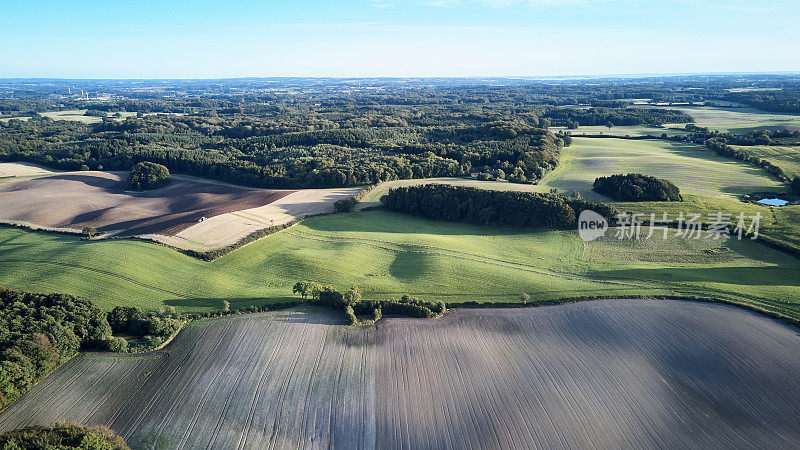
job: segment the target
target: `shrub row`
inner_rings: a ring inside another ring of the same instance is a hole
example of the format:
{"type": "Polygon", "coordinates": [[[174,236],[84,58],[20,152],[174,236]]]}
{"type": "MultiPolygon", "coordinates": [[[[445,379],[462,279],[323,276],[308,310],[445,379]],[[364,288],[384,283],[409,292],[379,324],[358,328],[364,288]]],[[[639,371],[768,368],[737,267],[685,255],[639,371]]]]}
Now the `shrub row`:
{"type": "Polygon", "coordinates": [[[781,168],[764,159],[759,158],[747,152],[736,149],[719,140],[714,139],[710,139],[704,144],[707,148],[722,156],[738,160],[755,166],[763,169],[774,176],[779,180],[783,182],[789,182],[789,177],[785,174],[781,168]]]}
{"type": "Polygon", "coordinates": [[[283,230],[301,222],[304,218],[298,218],[284,224],[275,225],[262,229],[252,233],[233,244],[213,250],[207,251],[200,251],[185,249],[167,244],[148,238],[136,236],[132,236],[129,238],[140,240],[167,247],[184,254],[208,262],[213,261],[234,251],[246,245],[254,242],[262,238],[283,230]]]}

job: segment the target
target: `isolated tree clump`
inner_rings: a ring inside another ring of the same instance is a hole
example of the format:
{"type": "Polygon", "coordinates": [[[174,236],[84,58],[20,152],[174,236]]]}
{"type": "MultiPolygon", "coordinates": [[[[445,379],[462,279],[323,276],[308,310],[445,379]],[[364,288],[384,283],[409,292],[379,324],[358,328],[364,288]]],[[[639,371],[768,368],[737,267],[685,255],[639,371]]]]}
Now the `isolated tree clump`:
{"type": "Polygon", "coordinates": [[[596,179],[593,185],[593,189],[600,194],[606,195],[618,201],[682,201],[679,188],[667,180],[640,174],[618,174],[607,177],[600,177],[596,179]]]}
{"type": "Polygon", "coordinates": [[[168,169],[164,166],[159,164],[148,162],[140,162],[133,167],[129,175],[127,189],[137,191],[156,189],[170,183],[170,174],[168,169]]]}

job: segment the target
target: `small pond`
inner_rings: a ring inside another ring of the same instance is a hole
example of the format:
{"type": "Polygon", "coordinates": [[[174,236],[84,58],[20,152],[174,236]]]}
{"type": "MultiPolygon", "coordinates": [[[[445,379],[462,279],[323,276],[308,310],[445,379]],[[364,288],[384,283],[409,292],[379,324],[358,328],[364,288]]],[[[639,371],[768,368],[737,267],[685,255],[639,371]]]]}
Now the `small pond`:
{"type": "Polygon", "coordinates": [[[783,206],[787,204],[788,202],[789,201],[777,198],[765,198],[767,199],[763,199],[756,201],[759,203],[768,205],[773,206],[783,206]]]}

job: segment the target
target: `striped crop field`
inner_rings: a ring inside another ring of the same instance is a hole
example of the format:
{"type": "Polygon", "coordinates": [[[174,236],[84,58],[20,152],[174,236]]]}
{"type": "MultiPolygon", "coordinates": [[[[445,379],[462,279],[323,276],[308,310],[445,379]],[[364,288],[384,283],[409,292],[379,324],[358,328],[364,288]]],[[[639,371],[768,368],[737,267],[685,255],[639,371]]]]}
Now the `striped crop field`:
{"type": "Polygon", "coordinates": [[[0,430],[59,421],[107,425],[123,436],[135,448],[462,448],[665,447],[789,447],[800,438],[797,420],[800,358],[795,350],[800,343],[796,329],[759,315],[728,306],[670,300],[609,300],[527,309],[458,310],[436,320],[386,319],[371,327],[342,327],[328,311],[301,309],[196,322],[188,327],[164,350],[139,356],[84,352],[60,368],[0,415],[0,430]]]}

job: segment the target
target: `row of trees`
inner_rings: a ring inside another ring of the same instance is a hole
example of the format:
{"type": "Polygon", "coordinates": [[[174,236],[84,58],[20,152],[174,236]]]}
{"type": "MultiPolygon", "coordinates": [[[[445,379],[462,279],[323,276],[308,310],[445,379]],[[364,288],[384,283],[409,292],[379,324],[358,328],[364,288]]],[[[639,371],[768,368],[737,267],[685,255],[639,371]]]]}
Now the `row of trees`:
{"type": "Polygon", "coordinates": [[[337,309],[343,309],[348,325],[355,325],[359,323],[358,317],[366,315],[370,317],[370,321],[376,321],[385,315],[389,315],[422,318],[429,318],[441,316],[447,311],[444,302],[430,302],[405,294],[398,300],[363,300],[360,288],[353,286],[347,291],[343,293],[330,286],[323,286],[315,282],[301,281],[294,284],[293,293],[298,294],[305,300],[310,300],[314,303],[328,306],[337,309]]]}
{"type": "Polygon", "coordinates": [[[764,159],[757,157],[746,151],[740,150],[728,145],[722,140],[710,139],[706,141],[705,146],[709,149],[722,156],[742,161],[761,168],[774,176],[779,180],[785,182],[790,182],[789,178],[781,168],[764,159]]]}
{"type": "Polygon", "coordinates": [[[436,220],[473,223],[483,225],[522,229],[545,228],[557,229],[572,228],[576,226],[577,216],[582,210],[589,209],[610,218],[613,212],[609,206],[599,203],[589,202],[576,197],[571,197],[555,194],[487,190],[475,188],[436,184],[394,188],[381,198],[382,204],[390,210],[436,220]]]}
{"type": "Polygon", "coordinates": [[[679,188],[669,181],[664,179],[634,173],[625,175],[619,174],[613,175],[606,177],[598,177],[593,184],[593,189],[597,192],[619,201],[682,201],[682,196],[680,195],[679,188]]]}
{"type": "Polygon", "coordinates": [[[586,126],[624,126],[645,124],[658,126],[668,123],[689,123],[694,121],[692,117],[680,111],[676,110],[657,108],[555,108],[547,111],[543,116],[550,120],[553,126],[558,126],[575,128],[579,125],[586,126]]]}

